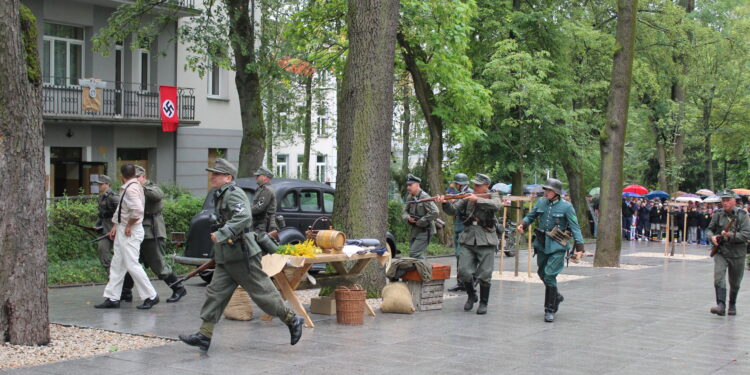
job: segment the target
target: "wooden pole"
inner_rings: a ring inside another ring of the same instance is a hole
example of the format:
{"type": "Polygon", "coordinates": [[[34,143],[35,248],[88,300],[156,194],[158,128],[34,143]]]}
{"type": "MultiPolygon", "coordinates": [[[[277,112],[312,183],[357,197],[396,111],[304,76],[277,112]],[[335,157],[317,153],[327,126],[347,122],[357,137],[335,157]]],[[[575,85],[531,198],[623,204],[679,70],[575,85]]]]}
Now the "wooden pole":
{"type": "Polygon", "coordinates": [[[666,239],[664,251],[664,255],[667,256],[669,250],[669,245],[671,238],[671,210],[669,205],[668,202],[666,206],[667,212],[667,216],[666,225],[667,229],[666,234],[666,239]]]}
{"type": "MultiPolygon", "coordinates": [[[[516,251],[514,262],[514,276],[518,277],[519,267],[519,251],[516,251]]],[[[521,212],[523,207],[523,203],[521,201],[518,206],[517,215],[517,224],[521,224],[521,212]]],[[[518,236],[518,232],[516,232],[516,245],[520,251],[520,240],[524,236],[518,236]]],[[[531,231],[531,225],[525,230],[531,231]]]]}
{"type": "Polygon", "coordinates": [[[687,225],[688,209],[686,208],[684,212],[684,216],[683,235],[683,248],[682,253],[683,257],[685,256],[685,252],[687,243],[687,225]]]}
{"type": "Polygon", "coordinates": [[[506,243],[505,242],[506,237],[507,217],[507,208],[505,205],[503,208],[503,228],[501,236],[501,245],[500,254],[499,269],[499,273],[501,276],[503,272],[504,260],[504,252],[506,243]]]}
{"type": "MultiPolygon", "coordinates": [[[[527,254],[527,274],[530,279],[531,277],[531,269],[532,247],[532,240],[531,231],[530,229],[528,233],[527,254]]],[[[529,200],[529,211],[534,208],[533,207],[533,200],[529,200]]]]}

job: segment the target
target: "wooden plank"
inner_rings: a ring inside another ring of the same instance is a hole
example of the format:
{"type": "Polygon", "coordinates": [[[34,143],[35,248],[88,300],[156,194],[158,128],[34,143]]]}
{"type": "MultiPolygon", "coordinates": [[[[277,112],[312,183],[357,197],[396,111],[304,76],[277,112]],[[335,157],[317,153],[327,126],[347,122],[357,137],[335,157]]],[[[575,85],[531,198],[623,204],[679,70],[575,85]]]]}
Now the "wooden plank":
{"type": "Polygon", "coordinates": [[[286,294],[287,299],[291,304],[297,314],[301,315],[305,320],[305,326],[312,328],[316,327],[315,326],[304,307],[299,300],[291,287],[290,283],[285,274],[282,272],[275,276],[277,282],[281,289],[282,293],[286,294]]]}
{"type": "Polygon", "coordinates": [[[507,206],[503,206],[503,229],[501,237],[501,247],[500,251],[499,270],[500,275],[502,275],[504,263],[504,255],[505,245],[506,233],[505,229],[507,225],[507,206]]]}
{"type": "Polygon", "coordinates": [[[296,290],[301,282],[303,277],[304,277],[312,266],[312,264],[306,264],[302,266],[297,268],[296,269],[296,270],[290,283],[292,290],[296,290]]]}
{"type": "Polygon", "coordinates": [[[344,263],[338,262],[330,262],[331,265],[339,275],[347,275],[348,273],[343,264],[344,263]]]}
{"type": "Polygon", "coordinates": [[[356,254],[351,257],[348,257],[344,254],[319,254],[314,258],[305,258],[305,264],[311,264],[331,262],[353,261],[354,260],[375,258],[379,257],[377,253],[368,253],[364,254],[356,254]]]}
{"type": "MultiPolygon", "coordinates": [[[[532,231],[530,230],[528,231],[527,256],[527,273],[529,278],[531,278],[531,265],[532,251],[533,253],[532,246],[532,231]]],[[[530,213],[533,208],[533,200],[529,200],[529,211],[530,213]]]]}
{"type": "Polygon", "coordinates": [[[501,200],[506,201],[532,201],[534,198],[530,196],[514,196],[510,195],[512,196],[500,196],[501,200]]]}
{"type": "Polygon", "coordinates": [[[357,275],[361,273],[369,263],[371,259],[367,258],[369,259],[362,259],[358,260],[355,264],[348,272],[348,274],[353,275],[357,275]]]}

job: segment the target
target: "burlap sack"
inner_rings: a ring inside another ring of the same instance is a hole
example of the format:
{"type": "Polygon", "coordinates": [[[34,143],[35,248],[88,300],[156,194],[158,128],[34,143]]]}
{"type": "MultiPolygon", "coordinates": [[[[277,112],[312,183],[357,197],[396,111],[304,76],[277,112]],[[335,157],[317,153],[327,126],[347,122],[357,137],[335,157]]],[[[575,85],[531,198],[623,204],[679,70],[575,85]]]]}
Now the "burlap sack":
{"type": "Polygon", "coordinates": [[[244,289],[239,285],[234,292],[224,312],[224,315],[227,319],[245,321],[250,321],[253,317],[253,311],[250,297],[244,289]]]}
{"type": "Polygon", "coordinates": [[[381,306],[381,311],[385,313],[399,313],[410,314],[415,312],[415,308],[412,301],[412,297],[407,286],[404,282],[395,282],[389,284],[384,288],[382,293],[383,299],[381,306]]]}

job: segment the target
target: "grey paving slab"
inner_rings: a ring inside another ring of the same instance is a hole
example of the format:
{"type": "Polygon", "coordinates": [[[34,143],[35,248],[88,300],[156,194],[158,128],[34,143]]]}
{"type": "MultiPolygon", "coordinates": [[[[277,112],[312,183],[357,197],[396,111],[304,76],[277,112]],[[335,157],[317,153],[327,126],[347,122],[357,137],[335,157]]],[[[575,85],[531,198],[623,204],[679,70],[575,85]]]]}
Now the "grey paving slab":
{"type": "MultiPolygon", "coordinates": [[[[629,241],[623,245],[622,264],[648,265],[638,270],[568,267],[563,273],[587,277],[559,284],[565,298],[554,324],[543,323],[543,285],[493,280],[489,313],[483,317],[462,309],[465,298],[445,298],[443,310],[404,315],[379,313],[376,317],[366,317],[363,326],[343,326],[336,324],[335,316],[311,315],[317,328],[305,330],[301,342],[293,347],[288,344],[288,329],[277,320],[241,322],[223,320],[218,324],[210,352],[204,353],[178,342],[159,347],[121,352],[6,372],[13,374],[192,374],[361,374],[384,373],[447,374],[549,373],[556,374],[749,374],[750,368],[750,291],[741,289],[738,307],[739,315],[734,317],[717,317],[707,312],[713,303],[712,260],[706,259],[662,258],[627,256],[636,253],[662,253],[663,245],[629,241]]],[[[188,295],[177,304],[161,303],[148,312],[135,309],[137,303],[125,304],[118,310],[101,311],[91,307],[101,300],[103,286],[50,289],[50,317],[53,322],[176,339],[178,334],[194,332],[200,323],[198,315],[204,298],[205,285],[198,280],[188,282],[188,295]]],[[[687,254],[705,255],[709,249],[704,246],[688,246],[687,254]]],[[[166,298],[170,290],[156,280],[157,291],[166,298]]],[[[526,252],[519,252],[522,273],[526,268],[526,252]]],[[[513,261],[512,257],[505,262],[504,272],[513,272],[513,261]]],[[[455,258],[430,259],[455,266],[455,258]]]]}

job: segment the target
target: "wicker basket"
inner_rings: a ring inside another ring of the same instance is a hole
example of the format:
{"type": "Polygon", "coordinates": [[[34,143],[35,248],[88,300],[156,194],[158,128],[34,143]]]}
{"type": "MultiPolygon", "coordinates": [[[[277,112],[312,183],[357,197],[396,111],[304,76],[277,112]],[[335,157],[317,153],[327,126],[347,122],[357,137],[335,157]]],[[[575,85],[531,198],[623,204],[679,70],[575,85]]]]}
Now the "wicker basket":
{"type": "Polygon", "coordinates": [[[337,323],[341,324],[356,325],[362,325],[364,321],[365,300],[366,292],[360,285],[355,285],[351,287],[339,286],[335,291],[337,323]]]}

